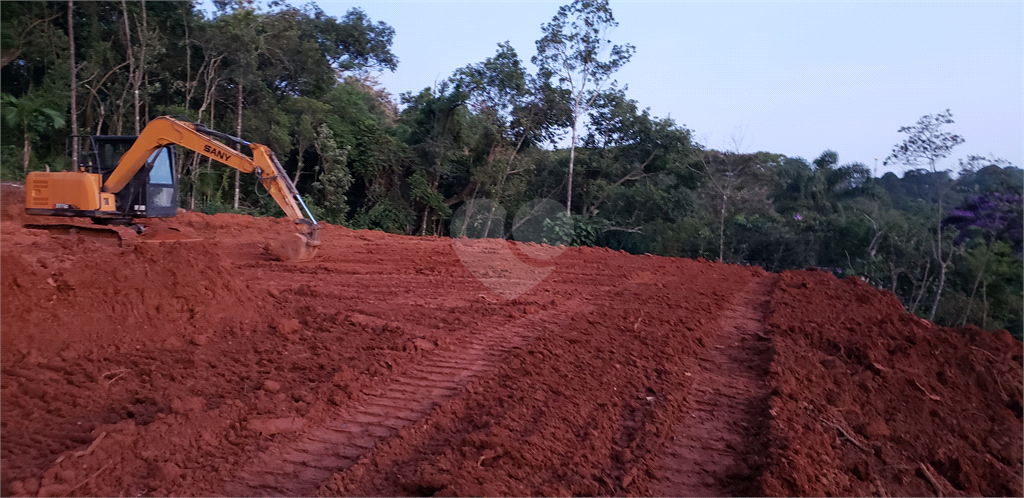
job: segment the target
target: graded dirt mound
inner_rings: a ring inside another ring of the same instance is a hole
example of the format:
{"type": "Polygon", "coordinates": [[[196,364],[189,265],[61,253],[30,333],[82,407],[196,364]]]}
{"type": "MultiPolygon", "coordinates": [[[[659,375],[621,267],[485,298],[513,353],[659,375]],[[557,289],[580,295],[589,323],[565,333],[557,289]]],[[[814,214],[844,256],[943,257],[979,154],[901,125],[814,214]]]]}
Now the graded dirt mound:
{"type": "Polygon", "coordinates": [[[265,240],[295,232],[288,220],[191,213],[149,222],[153,241],[186,235],[201,242],[146,242],[146,236],[123,247],[78,236],[24,229],[16,186],[4,185],[0,223],[0,409],[0,495],[689,495],[811,494],[832,495],[1022,494],[1022,349],[1008,334],[940,328],[906,314],[891,294],[817,272],[767,273],[757,268],[622,253],[598,248],[551,249],[496,240],[453,244],[449,239],[406,237],[326,226],[316,260],[292,265],[270,260],[265,240]]]}
{"type": "Polygon", "coordinates": [[[785,272],[774,294],[767,324],[776,352],[769,378],[777,393],[771,400],[771,463],[761,479],[761,493],[776,495],[929,496],[1022,496],[1022,347],[1005,331],[991,333],[972,328],[958,330],[939,327],[906,313],[892,294],[878,291],[854,277],[839,281],[824,272],[785,272]]]}
{"type": "Polygon", "coordinates": [[[5,292],[1,306],[4,323],[2,350],[4,362],[21,360],[30,357],[43,361],[69,348],[74,355],[80,347],[107,346],[115,350],[155,344],[180,342],[208,333],[206,329],[228,327],[260,317],[261,311],[252,307],[252,303],[266,295],[256,296],[209,245],[199,242],[138,243],[131,248],[113,247],[82,236],[52,236],[44,230],[22,230],[4,223],[0,277],[5,292]]]}

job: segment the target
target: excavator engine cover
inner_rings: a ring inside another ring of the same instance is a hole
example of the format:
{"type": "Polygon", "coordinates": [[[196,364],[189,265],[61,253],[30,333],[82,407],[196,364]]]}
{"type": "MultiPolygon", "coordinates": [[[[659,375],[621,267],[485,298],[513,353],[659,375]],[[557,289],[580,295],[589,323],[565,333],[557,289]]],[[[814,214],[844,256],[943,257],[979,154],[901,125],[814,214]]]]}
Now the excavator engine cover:
{"type": "MultiPolygon", "coordinates": [[[[33,172],[28,175],[26,183],[26,207],[30,209],[46,210],[67,209],[72,209],[93,211],[101,209],[100,198],[100,175],[81,172],[33,172]]],[[[108,209],[113,210],[112,204],[108,209]]]]}

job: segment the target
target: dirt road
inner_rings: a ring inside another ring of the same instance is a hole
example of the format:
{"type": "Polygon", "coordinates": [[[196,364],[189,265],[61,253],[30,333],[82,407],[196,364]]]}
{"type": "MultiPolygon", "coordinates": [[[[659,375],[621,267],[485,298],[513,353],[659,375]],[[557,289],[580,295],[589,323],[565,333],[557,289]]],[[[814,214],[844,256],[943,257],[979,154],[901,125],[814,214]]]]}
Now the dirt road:
{"type": "Polygon", "coordinates": [[[24,229],[14,187],[5,186],[0,255],[2,445],[3,495],[701,495],[798,494],[896,495],[1021,494],[1021,346],[1006,334],[938,328],[905,314],[892,297],[857,281],[813,272],[766,273],[755,268],[576,247],[540,258],[543,247],[482,240],[455,247],[448,239],[404,237],[327,226],[317,260],[291,265],[271,261],[262,246],[267,238],[293,230],[285,220],[185,213],[172,222],[197,234],[203,242],[115,244],[78,235],[24,229]]]}

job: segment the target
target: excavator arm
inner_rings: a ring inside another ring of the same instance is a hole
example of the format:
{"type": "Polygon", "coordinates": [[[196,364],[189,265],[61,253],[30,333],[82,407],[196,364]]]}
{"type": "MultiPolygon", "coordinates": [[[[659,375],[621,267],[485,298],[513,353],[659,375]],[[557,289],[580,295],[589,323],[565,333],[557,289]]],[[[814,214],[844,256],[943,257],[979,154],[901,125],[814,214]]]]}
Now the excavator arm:
{"type": "Polygon", "coordinates": [[[121,191],[146,163],[155,151],[167,145],[181,146],[246,173],[255,173],[288,217],[294,220],[305,220],[299,205],[301,198],[291,181],[284,173],[273,152],[264,145],[251,143],[236,137],[212,131],[195,124],[166,117],[159,117],[152,120],[138,137],[133,145],[122,157],[103,185],[105,192],[117,193],[121,191]],[[253,159],[212,138],[214,136],[246,145],[253,150],[253,159]]]}
{"type": "Polygon", "coordinates": [[[288,178],[273,152],[268,147],[208,129],[200,125],[167,117],[157,117],[148,124],[129,150],[124,154],[101,188],[103,192],[118,193],[144,167],[149,159],[159,148],[169,145],[181,146],[214,160],[246,173],[255,173],[263,185],[290,219],[297,224],[304,225],[303,233],[279,242],[271,242],[271,250],[282,261],[304,261],[312,258],[319,244],[319,226],[302,199],[292,181],[288,178]],[[246,145],[253,151],[252,158],[234,150],[215,138],[246,145]]]}

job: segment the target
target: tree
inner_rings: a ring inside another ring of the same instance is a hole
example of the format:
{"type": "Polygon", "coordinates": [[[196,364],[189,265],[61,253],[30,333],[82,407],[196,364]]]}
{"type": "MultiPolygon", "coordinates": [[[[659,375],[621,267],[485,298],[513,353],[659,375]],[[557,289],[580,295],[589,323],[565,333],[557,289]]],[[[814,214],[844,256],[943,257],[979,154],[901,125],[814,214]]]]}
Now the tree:
{"type": "MultiPolygon", "coordinates": [[[[1024,244],[1024,210],[1021,196],[1016,194],[989,193],[977,196],[965,202],[950,212],[942,222],[943,226],[952,226],[958,229],[959,233],[953,243],[959,245],[973,238],[980,238],[982,243],[973,252],[982,254],[973,261],[967,261],[977,267],[977,275],[972,286],[967,306],[960,321],[961,326],[967,322],[979,285],[990,265],[990,259],[993,254],[993,245],[998,242],[1006,242],[1014,254],[1020,255],[1024,244]]],[[[987,299],[983,299],[983,310],[988,308],[987,299]]],[[[984,325],[987,313],[981,318],[984,325]]],[[[987,291],[988,281],[983,288],[987,291]]]]}
{"type": "Polygon", "coordinates": [[[349,209],[346,195],[354,180],[347,166],[349,148],[339,149],[334,134],[325,122],[317,128],[314,145],[321,160],[321,167],[323,171],[317,182],[313,183],[311,190],[314,196],[323,212],[324,221],[334,224],[340,224],[345,221],[349,209]]]}
{"type": "Polygon", "coordinates": [[[142,84],[146,71],[146,53],[150,35],[148,31],[147,12],[145,0],[141,0],[141,14],[142,22],[140,26],[137,15],[135,20],[138,42],[138,61],[133,54],[132,31],[129,24],[129,13],[126,1],[122,0],[122,6],[126,45],[127,49],[127,58],[129,62],[129,78],[132,87],[134,100],[134,132],[137,136],[141,132],[140,109],[145,95],[141,95],[142,84]]]}
{"type": "MultiPolygon", "coordinates": [[[[942,126],[955,123],[948,108],[946,111],[921,117],[915,125],[900,127],[897,132],[908,134],[907,138],[900,144],[894,146],[892,153],[883,161],[886,165],[892,162],[912,166],[927,164],[933,174],[938,173],[937,161],[948,156],[954,147],[962,144],[965,140],[962,136],[942,130],[942,126]]],[[[936,230],[933,248],[934,255],[939,265],[939,281],[929,319],[934,319],[945,283],[947,269],[952,257],[952,247],[944,258],[943,251],[944,241],[942,220],[944,213],[942,206],[945,189],[941,189],[937,194],[937,202],[934,219],[936,230]]]]}
{"type": "MultiPolygon", "coordinates": [[[[236,125],[235,136],[242,137],[244,94],[246,88],[250,88],[259,80],[256,68],[257,59],[266,42],[259,34],[259,23],[264,17],[256,14],[255,10],[240,4],[233,12],[219,16],[215,21],[216,30],[229,48],[225,73],[235,86],[236,105],[236,125]]],[[[234,170],[234,185],[233,208],[238,210],[240,193],[240,171],[234,170]]],[[[236,144],[236,150],[240,150],[240,144],[236,144]]]]}
{"type": "Polygon", "coordinates": [[[398,59],[390,50],[394,35],[394,29],[382,21],[375,23],[359,8],[351,8],[340,21],[323,13],[319,8],[313,5],[311,15],[316,22],[318,39],[321,49],[332,66],[339,72],[352,71],[361,72],[371,69],[386,69],[393,72],[397,69],[398,59]]]}
{"type": "Polygon", "coordinates": [[[629,61],[635,50],[631,44],[616,45],[606,38],[608,30],[617,26],[607,0],[575,0],[572,4],[560,7],[552,21],[542,26],[544,36],[536,42],[537,54],[531,60],[540,70],[540,76],[546,80],[557,78],[558,84],[569,90],[570,123],[572,132],[567,185],[567,213],[571,214],[573,171],[578,125],[613,73],[629,61]]]}
{"type": "Polygon", "coordinates": [[[402,115],[402,122],[407,124],[413,129],[406,142],[417,159],[413,174],[408,177],[411,199],[423,207],[419,233],[425,236],[431,211],[443,219],[452,214],[443,196],[437,190],[441,178],[450,172],[454,163],[467,160],[469,138],[467,132],[473,128],[465,125],[471,117],[465,105],[468,94],[460,88],[451,88],[446,81],[434,89],[425,89],[418,94],[409,92],[402,95],[402,100],[407,106],[402,115]]]}
{"type": "MultiPolygon", "coordinates": [[[[497,207],[526,200],[516,198],[524,194],[535,163],[535,155],[528,152],[539,143],[553,140],[557,129],[566,123],[561,107],[550,98],[553,93],[549,83],[542,81],[526,72],[514,48],[507,41],[498,45],[496,54],[482,62],[457,69],[450,80],[455,87],[467,92],[467,106],[476,112],[481,130],[478,149],[481,153],[472,166],[469,182],[461,192],[446,201],[449,205],[475,199],[480,191],[488,195],[492,202],[471,202],[466,205],[466,219],[475,216],[473,210],[481,207],[488,210],[482,233],[491,233],[490,226],[498,217],[497,207]]],[[[460,226],[464,229],[468,224],[464,222],[460,226]]]]}
{"type": "Polygon", "coordinates": [[[838,167],[839,157],[837,152],[830,150],[825,150],[818,158],[813,161],[814,169],[808,174],[803,175],[799,187],[799,201],[798,205],[806,211],[812,211],[822,216],[827,216],[841,212],[841,202],[864,193],[863,186],[870,176],[870,170],[861,163],[849,163],[838,167]]]}
{"type": "Polygon", "coordinates": [[[648,109],[639,109],[635,100],[627,98],[623,89],[612,88],[600,94],[593,104],[592,113],[583,142],[587,152],[581,165],[586,169],[586,179],[579,190],[582,194],[582,214],[584,218],[596,216],[603,211],[603,216],[614,225],[631,225],[626,229],[615,227],[620,230],[634,230],[648,220],[660,206],[657,200],[666,190],[667,185],[653,185],[664,182],[665,178],[655,178],[663,173],[672,174],[683,169],[691,157],[690,131],[676,125],[672,119],[660,119],[651,116],[648,109]]]}
{"type": "Polygon", "coordinates": [[[3,104],[3,119],[7,125],[22,132],[23,136],[23,163],[24,173],[27,177],[31,153],[32,142],[36,140],[41,133],[49,128],[63,128],[65,123],[63,114],[47,106],[46,102],[39,100],[27,98],[19,99],[8,94],[4,94],[0,99],[3,104]]]}
{"type": "Polygon", "coordinates": [[[771,203],[768,197],[768,188],[775,168],[769,168],[768,164],[780,161],[779,157],[764,153],[750,154],[740,154],[738,142],[733,151],[721,152],[709,149],[698,151],[699,165],[691,166],[694,171],[704,175],[705,181],[700,190],[704,206],[710,217],[717,218],[719,251],[718,261],[723,261],[725,252],[725,225],[728,214],[735,211],[754,212],[771,210],[771,203]]]}

